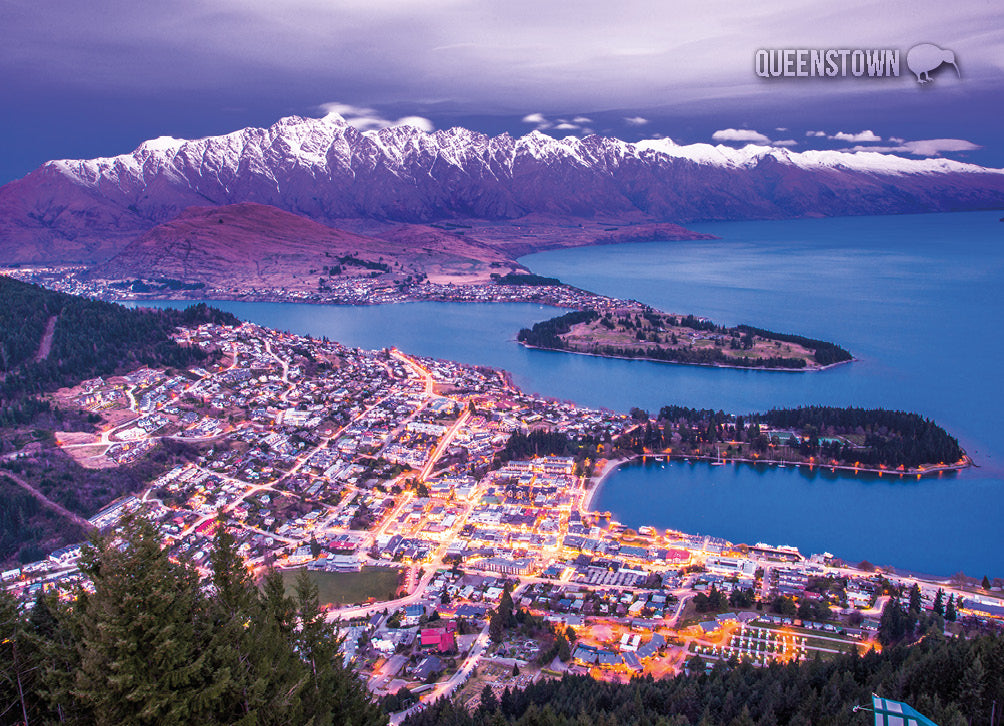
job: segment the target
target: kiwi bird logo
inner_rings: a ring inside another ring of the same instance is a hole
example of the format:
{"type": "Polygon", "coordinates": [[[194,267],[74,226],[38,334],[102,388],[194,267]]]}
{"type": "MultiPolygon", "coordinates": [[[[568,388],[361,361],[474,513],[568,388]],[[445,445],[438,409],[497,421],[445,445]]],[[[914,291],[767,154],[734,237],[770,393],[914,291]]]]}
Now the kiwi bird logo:
{"type": "Polygon", "coordinates": [[[907,52],[906,62],[909,70],[917,76],[918,82],[922,84],[931,82],[930,72],[935,70],[945,63],[951,64],[955,69],[960,79],[961,74],[956,63],[955,54],[950,50],[943,49],[936,45],[924,42],[913,47],[907,52]]]}

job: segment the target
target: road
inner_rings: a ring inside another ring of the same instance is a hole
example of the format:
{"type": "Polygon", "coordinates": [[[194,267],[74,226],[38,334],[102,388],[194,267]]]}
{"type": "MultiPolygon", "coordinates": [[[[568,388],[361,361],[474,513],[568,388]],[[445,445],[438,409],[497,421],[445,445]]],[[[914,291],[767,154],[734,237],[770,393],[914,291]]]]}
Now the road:
{"type": "Polygon", "coordinates": [[[459,431],[470,417],[470,411],[464,408],[464,411],[441,438],[425,466],[422,470],[419,477],[419,481],[425,481],[431,474],[435,465],[448,448],[459,431]]]}
{"type": "MultiPolygon", "coordinates": [[[[399,724],[408,716],[424,708],[442,698],[449,698],[466,682],[482,657],[487,651],[490,646],[489,630],[490,624],[486,622],[461,665],[450,678],[435,685],[433,689],[422,695],[420,702],[405,711],[393,714],[390,719],[390,724],[399,724]]],[[[519,596],[528,583],[522,582],[511,593],[512,599],[518,602],[519,596]]]]}
{"type": "Polygon", "coordinates": [[[441,698],[448,698],[467,681],[480,659],[488,649],[490,642],[488,633],[489,627],[487,622],[472,645],[471,649],[460,668],[447,680],[436,683],[433,689],[424,694],[418,703],[405,711],[392,714],[390,718],[390,724],[400,724],[405,718],[435,702],[441,698]]]}
{"type": "Polygon", "coordinates": [[[58,316],[54,315],[48,319],[38,350],[33,362],[37,363],[48,358],[51,348],[58,316]]]}
{"type": "Polygon", "coordinates": [[[0,475],[12,481],[37,499],[44,505],[76,523],[87,531],[91,531],[95,529],[94,525],[79,515],[72,512],[61,505],[53,501],[32,486],[27,482],[16,475],[8,471],[0,471],[0,475]]]}

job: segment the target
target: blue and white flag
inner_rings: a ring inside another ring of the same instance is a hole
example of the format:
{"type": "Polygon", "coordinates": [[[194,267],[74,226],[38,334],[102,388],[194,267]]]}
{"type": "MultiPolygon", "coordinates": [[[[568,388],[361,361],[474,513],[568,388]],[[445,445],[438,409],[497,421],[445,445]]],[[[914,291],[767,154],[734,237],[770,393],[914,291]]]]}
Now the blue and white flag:
{"type": "Polygon", "coordinates": [[[881,698],[873,694],[873,708],[875,720],[875,726],[938,726],[934,722],[918,712],[906,703],[881,698]]]}

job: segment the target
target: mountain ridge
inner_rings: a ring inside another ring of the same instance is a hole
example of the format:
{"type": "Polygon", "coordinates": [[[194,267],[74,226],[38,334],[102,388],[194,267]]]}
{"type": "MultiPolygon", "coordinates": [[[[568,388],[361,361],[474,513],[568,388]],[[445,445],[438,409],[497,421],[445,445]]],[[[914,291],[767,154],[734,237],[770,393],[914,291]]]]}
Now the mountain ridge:
{"type": "Polygon", "coordinates": [[[363,221],[412,224],[451,220],[513,221],[539,215],[571,219],[685,223],[693,221],[972,210],[1004,207],[1004,171],[946,159],[911,159],[873,152],[804,151],[749,145],[739,148],[701,144],[680,146],[667,139],[628,142],[603,136],[552,138],[536,131],[517,138],[505,133],[494,137],[459,127],[429,133],[407,125],[362,132],[334,114],[321,119],[286,116],[267,128],[250,128],[191,141],[164,137],[144,142],[131,153],[88,160],[55,160],[0,188],[0,260],[7,262],[69,261],[91,263],[105,260],[150,229],[173,219],[189,207],[222,206],[246,202],[268,205],[332,226],[363,221]]]}

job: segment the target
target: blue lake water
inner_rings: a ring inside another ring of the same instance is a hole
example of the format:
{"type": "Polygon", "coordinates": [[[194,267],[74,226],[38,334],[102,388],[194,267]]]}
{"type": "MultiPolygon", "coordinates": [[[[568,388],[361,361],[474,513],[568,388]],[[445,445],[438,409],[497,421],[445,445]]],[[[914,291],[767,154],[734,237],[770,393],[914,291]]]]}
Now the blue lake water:
{"type": "Polygon", "coordinates": [[[723,323],[746,323],[833,340],[852,351],[861,360],[820,373],[794,373],[730,370],[604,359],[524,349],[513,342],[517,329],[561,312],[539,305],[420,303],[372,307],[222,302],[213,304],[260,324],[370,348],[398,345],[403,351],[508,369],[523,390],[622,411],[636,405],[654,412],[665,403],[721,408],[739,413],[802,404],[882,406],[916,411],[948,427],[981,466],[956,475],[918,481],[810,474],[796,469],[778,470],[682,464],[626,467],[609,477],[595,504],[629,525],[650,524],[725,537],[734,541],[766,541],[933,573],[1004,574],[1004,451],[999,422],[1004,406],[1000,369],[1004,356],[1004,228],[999,212],[721,223],[693,227],[722,237],[713,241],[640,243],[539,253],[522,259],[532,270],[599,293],[636,299],[668,311],[701,314],[723,323]]]}

